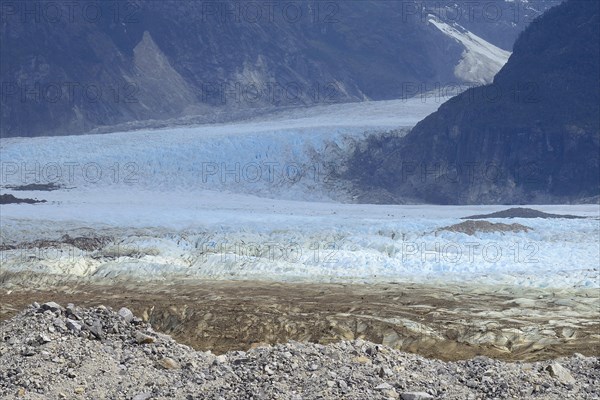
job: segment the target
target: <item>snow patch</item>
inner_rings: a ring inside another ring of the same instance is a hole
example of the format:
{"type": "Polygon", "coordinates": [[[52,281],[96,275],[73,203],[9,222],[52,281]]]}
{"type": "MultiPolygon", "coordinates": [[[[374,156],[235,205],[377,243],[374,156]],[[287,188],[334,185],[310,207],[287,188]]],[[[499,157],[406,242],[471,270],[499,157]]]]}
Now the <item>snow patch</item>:
{"type": "Polygon", "coordinates": [[[506,51],[488,42],[476,35],[466,30],[462,31],[443,22],[433,16],[429,16],[428,21],[443,33],[461,43],[465,47],[461,59],[455,68],[454,72],[456,77],[465,81],[482,84],[487,84],[492,82],[494,77],[497,73],[506,63],[512,52],[506,51]]]}

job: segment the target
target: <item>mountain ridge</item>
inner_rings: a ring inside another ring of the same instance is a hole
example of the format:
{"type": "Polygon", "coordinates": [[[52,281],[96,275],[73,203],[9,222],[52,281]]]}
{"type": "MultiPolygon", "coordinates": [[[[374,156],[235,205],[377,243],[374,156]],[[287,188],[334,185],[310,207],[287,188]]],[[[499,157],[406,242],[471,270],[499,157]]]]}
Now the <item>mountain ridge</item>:
{"type": "Polygon", "coordinates": [[[492,84],[470,89],[446,102],[437,111],[417,124],[405,138],[376,139],[354,154],[350,176],[363,191],[382,189],[388,191],[388,197],[400,201],[407,196],[426,202],[446,204],[568,202],[595,197],[600,193],[599,148],[600,138],[599,83],[598,3],[571,0],[550,10],[527,28],[515,43],[513,55],[496,76],[492,84]]]}
{"type": "MultiPolygon", "coordinates": [[[[495,21],[477,24],[465,16],[457,22],[445,7],[420,10],[409,8],[403,2],[288,2],[286,11],[280,6],[255,18],[237,2],[152,1],[138,0],[125,3],[100,3],[84,0],[73,13],[65,3],[55,2],[63,18],[55,21],[41,15],[28,15],[24,10],[40,5],[32,0],[14,3],[16,9],[3,11],[0,35],[3,53],[11,54],[0,61],[0,76],[3,83],[0,137],[73,134],[134,121],[159,120],[259,108],[402,98],[414,87],[465,83],[465,78],[457,78],[453,71],[464,53],[464,46],[428,23],[427,18],[432,13],[452,24],[467,23],[484,33],[496,24],[504,27],[499,34],[486,34],[487,38],[507,43],[524,26],[524,18],[517,18],[506,12],[495,21]],[[93,20],[80,12],[87,6],[99,9],[99,16],[93,20]],[[140,64],[141,48],[146,50],[146,62],[140,64]],[[156,69],[149,61],[166,60],[156,69]],[[154,58],[148,54],[151,50],[162,55],[154,58]],[[295,17],[291,10],[297,10],[299,17],[295,17]],[[73,19],[65,20],[71,11],[73,19]]],[[[465,4],[458,2],[453,8],[466,15],[465,4]]]]}

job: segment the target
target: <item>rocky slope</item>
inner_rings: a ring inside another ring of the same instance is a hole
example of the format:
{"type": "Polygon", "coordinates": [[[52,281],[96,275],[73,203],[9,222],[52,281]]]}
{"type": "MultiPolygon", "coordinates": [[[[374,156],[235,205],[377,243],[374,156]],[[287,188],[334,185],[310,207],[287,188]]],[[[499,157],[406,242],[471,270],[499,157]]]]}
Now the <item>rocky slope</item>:
{"type": "Polygon", "coordinates": [[[455,68],[470,52],[464,44],[436,28],[427,18],[430,14],[465,32],[461,24],[469,25],[493,42],[488,46],[505,61],[505,51],[495,47],[494,42],[508,50],[515,36],[536,15],[559,1],[533,3],[505,1],[485,13],[481,5],[463,2],[420,8],[419,2],[278,2],[245,4],[238,2],[157,1],[100,2],[89,0],[78,2],[54,2],[49,6],[33,0],[9,3],[3,9],[0,37],[3,54],[0,64],[2,85],[1,136],[31,136],[86,132],[99,127],[136,121],[155,120],[194,115],[212,115],[225,109],[228,113],[241,109],[398,98],[422,90],[432,90],[440,85],[490,80],[499,64],[475,66],[473,78],[467,73],[456,75],[455,68]]]}
{"type": "Polygon", "coordinates": [[[125,308],[116,311],[103,306],[83,309],[70,304],[65,309],[52,301],[41,305],[35,303],[12,319],[1,323],[0,352],[0,396],[7,398],[42,399],[46,398],[181,399],[199,398],[216,399],[336,399],[341,397],[349,399],[475,399],[490,398],[599,399],[600,365],[598,358],[578,355],[553,361],[534,363],[505,363],[482,357],[466,361],[446,363],[396,351],[383,346],[362,341],[342,342],[325,346],[293,342],[216,356],[208,352],[197,352],[155,331],[125,308]]]}
{"type": "Polygon", "coordinates": [[[471,89],[443,104],[437,112],[424,119],[404,138],[374,138],[355,154],[351,176],[364,191],[387,190],[387,201],[401,201],[406,197],[428,202],[444,204],[567,202],[593,197],[599,194],[600,154],[600,94],[597,89],[600,85],[600,28],[598,3],[572,0],[549,11],[529,26],[515,43],[513,55],[495,78],[493,84],[471,89]]]}

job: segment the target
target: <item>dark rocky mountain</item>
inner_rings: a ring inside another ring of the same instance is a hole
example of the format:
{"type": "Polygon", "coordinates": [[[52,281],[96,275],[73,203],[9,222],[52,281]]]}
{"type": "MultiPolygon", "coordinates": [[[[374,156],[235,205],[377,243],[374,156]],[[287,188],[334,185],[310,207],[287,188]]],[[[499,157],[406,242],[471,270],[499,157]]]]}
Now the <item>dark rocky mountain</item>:
{"type": "MultiPolygon", "coordinates": [[[[241,109],[398,98],[406,95],[408,86],[426,91],[438,84],[471,82],[469,74],[455,74],[455,68],[470,49],[429,22],[430,14],[464,32],[463,22],[506,49],[531,16],[553,3],[538,4],[538,9],[519,5],[517,12],[504,11],[494,17],[492,9],[469,12],[465,2],[455,2],[429,7],[431,3],[390,1],[357,1],[249,2],[227,1],[211,2],[187,0],[169,1],[136,0],[117,2],[102,2],[91,0],[56,2],[25,1],[3,3],[0,29],[2,97],[0,136],[5,137],[83,133],[95,128],[134,121],[155,120],[194,115],[213,115],[224,110],[229,114],[241,109]],[[497,33],[491,34],[494,25],[500,27],[497,33]]],[[[486,60],[474,81],[489,81],[502,65],[486,60]]],[[[505,9],[511,5],[528,3],[498,0],[505,9]]],[[[498,53],[501,61],[506,54],[491,44],[491,53],[498,53]]]]}
{"type": "Polygon", "coordinates": [[[440,2],[435,6],[436,2],[422,2],[425,9],[447,21],[454,21],[469,31],[489,42],[505,50],[512,51],[514,43],[521,32],[536,18],[540,16],[548,9],[560,4],[563,0],[517,0],[511,1],[495,0],[493,1],[440,2]]]}
{"type": "Polygon", "coordinates": [[[362,190],[379,193],[379,202],[400,202],[407,198],[427,202],[447,204],[562,202],[577,201],[600,194],[600,91],[600,45],[599,2],[570,0],[547,12],[528,27],[517,40],[512,56],[490,85],[470,89],[443,104],[439,110],[422,121],[407,136],[373,139],[356,153],[351,163],[350,175],[362,190]]]}

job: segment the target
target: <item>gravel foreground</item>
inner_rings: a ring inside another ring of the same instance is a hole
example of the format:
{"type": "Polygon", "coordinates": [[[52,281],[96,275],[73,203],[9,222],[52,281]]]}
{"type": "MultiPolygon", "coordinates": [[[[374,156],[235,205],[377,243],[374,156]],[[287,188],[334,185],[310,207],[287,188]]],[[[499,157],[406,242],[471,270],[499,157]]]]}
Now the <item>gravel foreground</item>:
{"type": "Polygon", "coordinates": [[[325,345],[292,342],[255,348],[246,352],[236,351],[217,356],[209,352],[201,352],[177,343],[170,337],[157,332],[125,308],[117,311],[103,306],[83,309],[70,304],[65,307],[52,302],[41,305],[34,303],[15,317],[0,323],[0,398],[47,399],[310,399],[398,399],[410,400],[433,399],[600,399],[600,359],[576,354],[572,357],[537,363],[507,363],[484,357],[448,363],[397,351],[387,347],[359,340],[325,345]]]}

